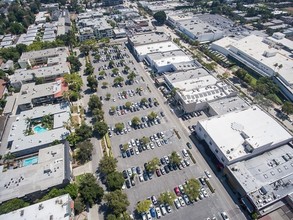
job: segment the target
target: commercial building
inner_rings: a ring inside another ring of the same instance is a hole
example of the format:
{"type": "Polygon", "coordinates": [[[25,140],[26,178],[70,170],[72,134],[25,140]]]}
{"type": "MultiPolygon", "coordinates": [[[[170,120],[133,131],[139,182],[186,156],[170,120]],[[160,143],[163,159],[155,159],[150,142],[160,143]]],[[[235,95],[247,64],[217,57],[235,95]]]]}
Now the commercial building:
{"type": "MultiPolygon", "coordinates": [[[[226,54],[234,60],[243,64],[258,74],[262,76],[269,77],[273,77],[274,81],[278,84],[282,92],[288,99],[293,100],[293,74],[292,76],[293,64],[292,53],[288,52],[288,48],[292,48],[292,44],[286,44],[287,50],[282,49],[284,46],[276,44],[276,42],[281,40],[275,39],[273,43],[271,38],[268,39],[252,35],[236,41],[230,38],[212,43],[211,48],[216,50],[224,54],[226,54]]],[[[277,37],[275,34],[273,37],[277,37]]]]}
{"type": "Polygon", "coordinates": [[[30,206],[19,209],[0,216],[0,220],[15,219],[13,220],[20,219],[28,219],[32,220],[45,219],[50,219],[69,220],[73,220],[74,218],[74,202],[68,193],[48,200],[31,205],[30,206]]]}
{"type": "Polygon", "coordinates": [[[0,166],[0,203],[1,203],[14,198],[22,198],[25,200],[29,200],[33,201],[42,196],[54,187],[63,187],[70,183],[72,176],[71,158],[69,145],[67,142],[64,144],[60,144],[45,148],[40,150],[34,154],[23,158],[16,159],[12,168],[10,164],[5,164],[0,166]]]}
{"type": "Polygon", "coordinates": [[[251,106],[251,107],[244,109],[217,116],[198,122],[195,130],[198,138],[206,142],[207,145],[221,163],[225,165],[229,165],[240,161],[249,159],[262,153],[286,144],[293,140],[291,134],[269,115],[258,107],[256,106],[251,106]]]}
{"type": "Polygon", "coordinates": [[[291,196],[293,191],[292,179],[293,175],[293,149],[291,143],[284,145],[247,160],[235,163],[226,167],[225,172],[231,185],[236,189],[243,198],[244,203],[250,211],[254,210],[261,215],[269,213],[282,206],[287,202],[284,199],[291,196]]]}
{"type": "Polygon", "coordinates": [[[23,111],[16,116],[16,120],[11,125],[6,147],[7,149],[7,153],[9,152],[17,156],[21,156],[29,154],[34,153],[40,149],[49,146],[53,142],[57,140],[64,141],[69,134],[69,131],[64,127],[64,123],[70,119],[70,108],[68,103],[59,103],[59,104],[43,106],[36,107],[30,110],[23,111]],[[46,119],[44,123],[44,118],[46,119]]]}
{"type": "Polygon", "coordinates": [[[164,75],[165,82],[171,91],[175,87],[176,91],[175,99],[178,101],[178,105],[181,106],[182,110],[187,113],[195,111],[203,110],[208,108],[208,103],[212,101],[226,98],[236,96],[237,92],[230,86],[223,81],[220,81],[203,68],[198,68],[167,74],[164,75]]]}
{"type": "MultiPolygon", "coordinates": [[[[177,50],[172,50],[164,51],[164,49],[159,47],[157,47],[159,52],[149,53],[146,55],[145,59],[150,66],[154,69],[156,73],[160,73],[169,72],[173,70],[173,64],[179,63],[183,63],[192,61],[192,58],[184,53],[181,49],[177,50]]],[[[171,49],[173,47],[166,47],[167,49],[171,49]]]]}
{"type": "Polygon", "coordinates": [[[186,15],[172,15],[168,16],[168,22],[174,26],[177,30],[188,36],[191,40],[196,41],[203,43],[214,41],[219,39],[223,37],[224,35],[224,31],[219,29],[215,26],[211,25],[211,23],[203,21],[197,16],[192,16],[191,18],[189,14],[186,15]]]}

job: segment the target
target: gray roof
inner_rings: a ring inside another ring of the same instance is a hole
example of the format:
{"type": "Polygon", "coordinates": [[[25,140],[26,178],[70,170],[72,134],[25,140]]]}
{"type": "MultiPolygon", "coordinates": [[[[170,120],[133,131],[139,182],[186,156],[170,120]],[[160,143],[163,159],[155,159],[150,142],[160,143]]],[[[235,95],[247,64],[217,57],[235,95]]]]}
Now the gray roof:
{"type": "Polygon", "coordinates": [[[281,199],[291,193],[292,193],[293,189],[292,179],[293,177],[293,150],[292,145],[285,145],[264,153],[251,159],[233,164],[227,167],[246,193],[255,206],[259,209],[263,208],[281,199]]]}
{"type": "Polygon", "coordinates": [[[141,34],[135,35],[129,38],[129,39],[134,45],[135,46],[147,44],[159,43],[160,42],[169,41],[170,39],[166,34],[157,32],[153,32],[151,33],[141,34]]]}
{"type": "Polygon", "coordinates": [[[3,173],[3,166],[0,166],[0,203],[14,198],[20,198],[24,196],[35,192],[47,190],[49,188],[62,184],[64,180],[68,178],[66,168],[70,162],[65,154],[68,154],[69,149],[62,144],[61,144],[43,149],[40,149],[37,155],[37,164],[25,166],[23,159],[18,161],[20,168],[14,169],[10,169],[3,173]]]}
{"type": "Polygon", "coordinates": [[[45,146],[51,143],[55,140],[64,140],[69,133],[70,132],[63,127],[63,122],[67,122],[70,117],[70,106],[66,103],[62,103],[58,104],[36,107],[30,110],[21,112],[16,118],[16,121],[12,123],[8,139],[8,143],[11,142],[10,151],[11,153],[20,154],[25,154],[26,151],[32,151],[31,148],[36,148],[39,146],[45,146]],[[33,120],[34,119],[38,119],[49,114],[54,116],[54,125],[52,130],[48,130],[42,133],[35,133],[31,135],[26,135],[24,131],[27,129],[27,124],[26,120],[29,118],[33,120]]]}

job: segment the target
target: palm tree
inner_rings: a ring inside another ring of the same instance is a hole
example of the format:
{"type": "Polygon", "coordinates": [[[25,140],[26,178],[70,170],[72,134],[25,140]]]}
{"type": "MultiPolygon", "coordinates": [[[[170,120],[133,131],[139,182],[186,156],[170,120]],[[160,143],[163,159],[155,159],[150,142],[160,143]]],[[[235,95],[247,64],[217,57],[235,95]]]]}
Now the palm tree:
{"type": "Polygon", "coordinates": [[[67,101],[70,105],[71,107],[72,104],[70,98],[70,91],[68,90],[69,91],[64,91],[62,94],[63,99],[67,101]]]}

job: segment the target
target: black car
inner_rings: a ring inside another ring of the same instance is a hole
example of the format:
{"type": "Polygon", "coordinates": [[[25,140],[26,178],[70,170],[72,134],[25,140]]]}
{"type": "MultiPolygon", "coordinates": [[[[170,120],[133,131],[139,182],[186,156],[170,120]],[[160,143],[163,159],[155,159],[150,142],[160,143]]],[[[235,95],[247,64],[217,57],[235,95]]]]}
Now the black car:
{"type": "Polygon", "coordinates": [[[137,174],[141,174],[141,170],[140,167],[138,167],[136,168],[137,174]]]}
{"type": "Polygon", "coordinates": [[[100,100],[103,100],[103,98],[104,97],[100,96],[100,100]]]}
{"type": "Polygon", "coordinates": [[[130,151],[128,150],[126,150],[126,153],[127,157],[130,157],[131,155],[130,151]]]}
{"type": "Polygon", "coordinates": [[[172,165],[172,166],[174,170],[177,170],[178,168],[179,167],[175,164],[172,165]]]}
{"type": "Polygon", "coordinates": [[[147,101],[152,102],[152,99],[150,98],[147,99],[149,100],[147,101]]]}
{"type": "Polygon", "coordinates": [[[130,150],[131,155],[134,155],[134,151],[132,147],[130,150]]]}
{"type": "Polygon", "coordinates": [[[164,112],[160,112],[161,116],[164,117],[165,116],[164,112]]]}
{"type": "Polygon", "coordinates": [[[138,146],[138,151],[140,152],[144,151],[143,150],[141,146],[138,146]]]}
{"type": "Polygon", "coordinates": [[[164,168],[166,172],[167,173],[171,172],[170,171],[168,166],[166,166],[168,165],[164,166],[164,168]]]}
{"type": "Polygon", "coordinates": [[[147,169],[147,163],[144,163],[144,168],[147,169]]]}
{"type": "Polygon", "coordinates": [[[165,159],[163,157],[159,160],[162,162],[160,163],[164,165],[165,163],[165,159]]]}
{"type": "Polygon", "coordinates": [[[146,172],[143,172],[143,176],[145,182],[146,181],[148,180],[148,176],[146,172]]]}
{"type": "Polygon", "coordinates": [[[123,172],[123,176],[126,180],[128,177],[128,175],[126,170],[123,170],[122,174],[123,172]]]}
{"type": "Polygon", "coordinates": [[[188,141],[186,144],[189,149],[193,148],[192,147],[192,146],[188,141]]]}
{"type": "Polygon", "coordinates": [[[129,188],[131,187],[130,180],[128,178],[126,181],[126,187],[129,188]]]}
{"type": "Polygon", "coordinates": [[[167,165],[170,171],[173,171],[174,170],[172,165],[170,164],[167,165]]]}

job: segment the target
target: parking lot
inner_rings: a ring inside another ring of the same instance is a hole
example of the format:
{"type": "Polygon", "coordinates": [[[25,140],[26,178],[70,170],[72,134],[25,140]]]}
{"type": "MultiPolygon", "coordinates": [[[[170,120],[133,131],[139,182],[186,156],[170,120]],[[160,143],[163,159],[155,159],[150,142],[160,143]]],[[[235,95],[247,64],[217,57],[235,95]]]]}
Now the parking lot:
{"type": "MultiPolygon", "coordinates": [[[[123,44],[106,49],[111,52],[111,56],[103,54],[104,49],[100,49],[90,56],[99,83],[97,95],[103,100],[103,109],[105,113],[105,119],[108,123],[113,155],[118,161],[118,170],[125,173],[126,181],[129,180],[128,185],[122,188],[128,196],[130,204],[129,210],[132,214],[138,202],[146,199],[154,195],[157,197],[162,193],[168,191],[174,191],[174,187],[184,183],[188,179],[193,178],[206,177],[204,171],[196,164],[182,154],[182,150],[186,148],[186,138],[180,140],[175,131],[178,129],[178,123],[173,122],[170,115],[170,108],[164,103],[164,99],[160,98],[159,90],[154,89],[144,77],[148,77],[143,71],[125,46],[123,44]],[[152,180],[144,176],[144,164],[156,157],[160,159],[170,155],[173,151],[178,152],[182,159],[186,159],[188,165],[182,160],[181,169],[165,172],[165,165],[160,165],[160,177],[155,172],[152,176],[152,180]],[[150,141],[144,146],[140,141],[145,137],[150,141]],[[139,118],[139,122],[136,126],[132,122],[135,117],[139,118]],[[117,130],[117,123],[122,124],[123,129],[117,130]],[[133,72],[136,76],[130,81],[129,76],[133,72]],[[124,77],[117,83],[114,82],[117,77],[124,77]],[[130,183],[130,177],[134,171],[136,174],[130,183]],[[149,118],[150,114],[154,114],[154,118],[149,118]],[[95,61],[98,57],[100,62],[95,61]]],[[[162,217],[168,219],[206,219],[215,216],[219,219],[219,213],[225,209],[229,214],[225,203],[222,203],[217,193],[211,193],[207,188],[208,196],[194,203],[178,209],[171,207],[172,213],[162,217]]],[[[187,125],[195,124],[196,120],[208,117],[204,114],[188,118],[184,121],[187,125]]]]}

